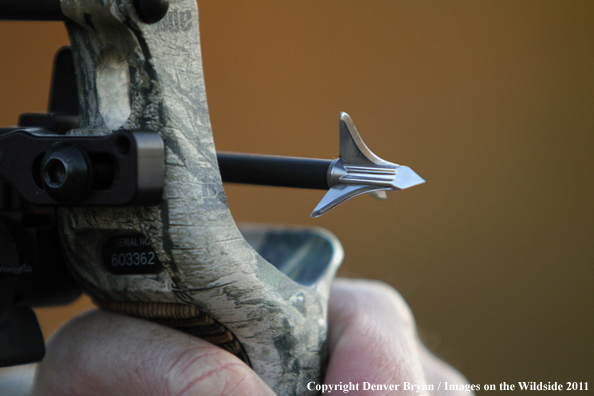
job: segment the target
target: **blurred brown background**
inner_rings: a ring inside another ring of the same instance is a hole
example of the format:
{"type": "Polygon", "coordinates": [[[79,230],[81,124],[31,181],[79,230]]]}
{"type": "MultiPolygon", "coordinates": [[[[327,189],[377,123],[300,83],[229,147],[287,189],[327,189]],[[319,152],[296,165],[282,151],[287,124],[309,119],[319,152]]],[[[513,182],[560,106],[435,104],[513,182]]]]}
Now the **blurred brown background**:
{"type": "MultiPolygon", "coordinates": [[[[428,1],[334,1],[245,1],[199,0],[200,17],[208,99],[217,148],[224,150],[328,158],[338,155],[338,111],[349,112],[368,146],[381,157],[413,167],[428,183],[390,196],[386,203],[361,196],[314,220],[308,217],[323,192],[226,185],[232,211],[238,221],[316,225],[332,230],[343,242],[347,254],[340,275],[379,279],[396,287],[412,306],[423,338],[435,352],[458,367],[474,383],[532,381],[593,381],[594,291],[594,5],[593,1],[428,1]]],[[[52,57],[56,49],[69,41],[60,23],[1,23],[0,28],[0,126],[15,125],[19,112],[44,111],[48,95],[52,57]]],[[[37,310],[47,336],[60,324],[90,304],[84,299],[71,307],[37,310]]]]}

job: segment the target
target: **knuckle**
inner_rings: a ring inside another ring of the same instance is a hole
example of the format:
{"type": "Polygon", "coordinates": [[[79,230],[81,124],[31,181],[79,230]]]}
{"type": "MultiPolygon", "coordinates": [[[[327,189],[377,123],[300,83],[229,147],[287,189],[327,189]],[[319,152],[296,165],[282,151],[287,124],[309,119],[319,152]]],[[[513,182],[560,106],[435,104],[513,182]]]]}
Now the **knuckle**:
{"type": "Polygon", "coordinates": [[[369,301],[366,303],[371,306],[373,305],[383,312],[390,315],[392,319],[396,321],[400,327],[405,329],[414,330],[416,326],[413,314],[410,308],[400,293],[393,287],[381,281],[368,282],[369,301]]]}
{"type": "Polygon", "coordinates": [[[416,324],[411,310],[403,298],[392,286],[380,281],[348,279],[339,279],[335,283],[331,297],[331,303],[333,310],[329,313],[334,316],[334,323],[341,323],[347,327],[353,325],[366,333],[374,330],[376,324],[381,323],[390,327],[395,331],[411,334],[416,333],[416,324]]]}
{"type": "Polygon", "coordinates": [[[253,390],[257,384],[251,378],[250,369],[242,362],[234,356],[212,345],[200,345],[183,351],[176,356],[166,375],[169,394],[173,396],[183,396],[207,394],[212,395],[231,395],[256,394],[253,390]]]}

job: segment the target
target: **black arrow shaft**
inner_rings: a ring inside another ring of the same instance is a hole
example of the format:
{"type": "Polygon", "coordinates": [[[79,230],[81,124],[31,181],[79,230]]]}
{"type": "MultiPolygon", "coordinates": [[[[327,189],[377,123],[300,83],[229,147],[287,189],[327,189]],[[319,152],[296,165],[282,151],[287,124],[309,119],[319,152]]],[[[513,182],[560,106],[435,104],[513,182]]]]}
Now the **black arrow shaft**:
{"type": "Polygon", "coordinates": [[[317,189],[328,190],[328,170],[333,160],[275,156],[217,152],[217,157],[223,181],[230,183],[237,183],[299,188],[317,189]]]}

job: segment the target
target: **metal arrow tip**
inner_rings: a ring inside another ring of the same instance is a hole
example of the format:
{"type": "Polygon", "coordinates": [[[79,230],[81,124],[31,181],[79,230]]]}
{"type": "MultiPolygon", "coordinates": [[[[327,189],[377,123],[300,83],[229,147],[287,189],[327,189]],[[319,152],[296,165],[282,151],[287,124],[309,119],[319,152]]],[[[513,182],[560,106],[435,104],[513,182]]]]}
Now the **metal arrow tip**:
{"type": "Polygon", "coordinates": [[[422,178],[408,166],[401,166],[396,169],[396,174],[394,182],[394,186],[399,189],[404,189],[418,185],[426,181],[422,178]]]}
{"type": "Polygon", "coordinates": [[[340,155],[329,167],[328,174],[329,190],[312,212],[311,217],[317,217],[322,215],[346,200],[362,194],[367,193],[381,199],[386,199],[386,191],[406,189],[425,182],[420,176],[409,167],[396,164],[383,160],[377,156],[365,145],[349,115],[343,112],[340,116],[339,133],[340,155]]]}

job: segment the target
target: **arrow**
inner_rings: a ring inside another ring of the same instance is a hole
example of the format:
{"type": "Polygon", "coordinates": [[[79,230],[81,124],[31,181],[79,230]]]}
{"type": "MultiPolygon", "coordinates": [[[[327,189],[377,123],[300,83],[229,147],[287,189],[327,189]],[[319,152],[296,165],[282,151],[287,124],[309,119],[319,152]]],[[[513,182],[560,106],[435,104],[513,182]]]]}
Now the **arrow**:
{"type": "Polygon", "coordinates": [[[322,189],[328,191],[312,212],[311,217],[319,217],[346,200],[361,194],[368,193],[380,199],[387,199],[386,191],[405,189],[425,182],[411,168],[386,161],[378,157],[365,145],[349,115],[343,111],[340,115],[339,142],[340,154],[338,159],[332,160],[219,152],[217,156],[222,177],[224,182],[265,185],[283,187],[322,189]]]}

